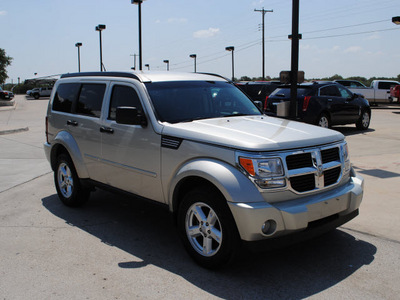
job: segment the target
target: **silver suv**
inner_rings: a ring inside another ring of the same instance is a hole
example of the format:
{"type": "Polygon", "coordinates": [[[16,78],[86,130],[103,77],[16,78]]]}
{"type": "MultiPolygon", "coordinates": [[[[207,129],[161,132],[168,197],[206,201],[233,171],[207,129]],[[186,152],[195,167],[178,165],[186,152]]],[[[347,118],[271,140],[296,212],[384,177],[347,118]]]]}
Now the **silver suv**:
{"type": "Polygon", "coordinates": [[[63,75],[55,84],[47,110],[45,152],[53,170],[56,189],[61,201],[68,206],[78,206],[86,201],[94,187],[110,187],[162,203],[168,206],[176,221],[179,234],[187,251],[196,262],[207,268],[216,268],[232,260],[243,246],[262,246],[310,236],[339,226],[357,216],[363,193],[363,179],[356,175],[350,163],[347,145],[342,134],[331,130],[292,121],[265,116],[240,89],[227,80],[217,75],[193,73],[146,73],[96,72],[63,75]]]}

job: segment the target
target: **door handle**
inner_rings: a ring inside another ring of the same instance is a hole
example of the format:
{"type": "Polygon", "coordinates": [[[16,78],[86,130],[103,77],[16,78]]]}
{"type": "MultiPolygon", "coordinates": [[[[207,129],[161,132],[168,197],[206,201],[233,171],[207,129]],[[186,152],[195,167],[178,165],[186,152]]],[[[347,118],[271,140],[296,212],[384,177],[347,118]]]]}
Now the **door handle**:
{"type": "Polygon", "coordinates": [[[332,102],[333,100],[332,99],[328,99],[328,102],[332,102]]]}
{"type": "Polygon", "coordinates": [[[104,133],[113,134],[114,132],[115,131],[111,128],[109,127],[105,127],[104,126],[100,127],[100,132],[104,133]]]}
{"type": "Polygon", "coordinates": [[[78,126],[78,122],[73,120],[67,120],[67,125],[70,125],[75,127],[78,126]]]}

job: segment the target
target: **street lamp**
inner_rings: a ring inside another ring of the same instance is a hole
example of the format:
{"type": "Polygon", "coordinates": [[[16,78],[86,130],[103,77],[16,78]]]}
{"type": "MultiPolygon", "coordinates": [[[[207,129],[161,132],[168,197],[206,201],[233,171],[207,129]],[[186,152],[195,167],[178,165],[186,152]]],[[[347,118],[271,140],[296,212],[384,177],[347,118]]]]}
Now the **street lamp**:
{"type": "Polygon", "coordinates": [[[232,53],[232,81],[234,81],[234,46],[228,46],[230,47],[226,47],[225,50],[227,51],[231,51],[232,53]]]}
{"type": "Polygon", "coordinates": [[[196,74],[196,63],[197,55],[196,54],[192,54],[188,57],[193,58],[194,58],[194,71],[196,74]]]}
{"type": "Polygon", "coordinates": [[[82,71],[80,69],[80,47],[83,45],[81,44],[83,43],[79,42],[74,45],[77,47],[78,51],[78,72],[82,71]]]}
{"type": "Polygon", "coordinates": [[[142,37],[141,20],[141,5],[144,0],[131,0],[131,4],[138,4],[138,16],[139,34],[139,70],[142,70],[142,37]]]}
{"type": "Polygon", "coordinates": [[[397,17],[392,17],[392,22],[397,25],[400,25],[400,16],[395,16],[397,17]]]}
{"type": "Polygon", "coordinates": [[[102,37],[101,32],[106,29],[106,25],[100,24],[94,28],[96,29],[94,30],[99,31],[100,48],[100,70],[102,73],[103,69],[102,52],[102,37]]]}
{"type": "Polygon", "coordinates": [[[164,60],[163,62],[167,64],[167,71],[169,71],[169,60],[164,60]]]}
{"type": "Polygon", "coordinates": [[[145,64],[145,67],[149,68],[147,69],[150,70],[150,65],[149,64],[145,64]]]}

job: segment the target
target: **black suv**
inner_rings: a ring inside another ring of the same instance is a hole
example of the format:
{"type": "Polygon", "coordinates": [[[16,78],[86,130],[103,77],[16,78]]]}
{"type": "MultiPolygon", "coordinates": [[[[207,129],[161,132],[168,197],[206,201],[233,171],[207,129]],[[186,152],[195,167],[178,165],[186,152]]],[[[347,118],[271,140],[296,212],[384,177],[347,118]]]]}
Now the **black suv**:
{"type": "Polygon", "coordinates": [[[264,107],[266,98],[281,84],[280,82],[272,81],[251,81],[249,82],[241,82],[235,83],[242,91],[246,93],[253,102],[255,101],[259,101],[262,103],[262,107],[264,107]]]}
{"type": "MultiPolygon", "coordinates": [[[[333,82],[328,82],[318,81],[318,82],[299,84],[297,91],[298,117],[300,121],[317,125],[328,128],[334,125],[341,125],[355,123],[358,130],[365,130],[369,127],[371,116],[371,110],[368,102],[361,94],[353,93],[340,84],[333,82]]],[[[276,116],[279,103],[290,101],[290,85],[286,85],[278,88],[268,97],[264,106],[265,112],[268,115],[276,116]]]]}

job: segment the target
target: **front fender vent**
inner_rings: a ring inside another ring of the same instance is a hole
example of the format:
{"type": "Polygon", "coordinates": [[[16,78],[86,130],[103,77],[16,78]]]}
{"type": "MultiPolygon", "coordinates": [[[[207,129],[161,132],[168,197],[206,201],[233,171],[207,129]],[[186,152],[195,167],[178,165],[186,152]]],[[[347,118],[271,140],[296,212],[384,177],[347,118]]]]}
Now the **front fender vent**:
{"type": "Polygon", "coordinates": [[[179,138],[168,136],[162,136],[161,141],[161,147],[172,149],[173,149],[177,150],[180,146],[183,140],[179,138]]]}

